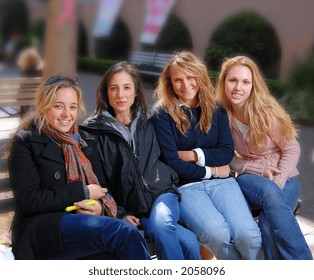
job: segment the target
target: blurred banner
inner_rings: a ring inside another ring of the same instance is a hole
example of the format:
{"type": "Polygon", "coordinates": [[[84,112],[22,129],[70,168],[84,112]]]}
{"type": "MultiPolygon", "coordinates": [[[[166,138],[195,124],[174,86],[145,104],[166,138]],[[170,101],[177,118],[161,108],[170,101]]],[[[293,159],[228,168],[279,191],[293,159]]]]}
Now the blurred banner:
{"type": "Polygon", "coordinates": [[[160,31],[164,25],[171,10],[176,0],[148,0],[147,3],[145,21],[144,30],[141,36],[140,43],[154,44],[160,31]]]}
{"type": "Polygon", "coordinates": [[[69,21],[73,24],[75,24],[76,19],[75,10],[75,4],[76,6],[75,0],[62,0],[62,6],[61,13],[58,19],[58,23],[57,24],[59,28],[62,28],[67,21],[69,21]]]}
{"type": "Polygon", "coordinates": [[[96,19],[93,35],[97,37],[109,36],[114,25],[117,16],[124,1],[125,0],[100,0],[99,3],[98,13],[96,19]]]}

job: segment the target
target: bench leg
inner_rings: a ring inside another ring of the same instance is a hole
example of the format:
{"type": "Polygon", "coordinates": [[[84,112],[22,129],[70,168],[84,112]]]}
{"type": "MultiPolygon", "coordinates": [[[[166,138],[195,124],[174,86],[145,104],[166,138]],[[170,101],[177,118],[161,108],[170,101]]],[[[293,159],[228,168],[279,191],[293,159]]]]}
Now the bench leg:
{"type": "Polygon", "coordinates": [[[214,254],[210,251],[203,245],[200,245],[200,251],[201,259],[204,260],[212,260],[214,258],[214,254]]]}

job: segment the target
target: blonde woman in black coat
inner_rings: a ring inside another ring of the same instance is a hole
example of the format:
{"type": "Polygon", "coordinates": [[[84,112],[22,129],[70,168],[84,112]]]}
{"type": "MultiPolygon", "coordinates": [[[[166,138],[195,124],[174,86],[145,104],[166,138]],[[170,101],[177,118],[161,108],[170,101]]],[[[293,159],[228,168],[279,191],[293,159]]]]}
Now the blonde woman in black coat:
{"type": "Polygon", "coordinates": [[[41,85],[37,91],[35,110],[25,117],[13,139],[11,151],[9,158],[9,168],[10,178],[16,203],[15,216],[13,221],[12,230],[13,239],[12,248],[16,259],[150,259],[145,242],[136,228],[124,221],[104,215],[115,216],[114,204],[103,185],[104,180],[99,169],[97,153],[93,153],[95,141],[93,136],[85,132],[79,131],[77,121],[84,111],[81,91],[74,81],[69,78],[61,76],[54,76],[41,85]],[[75,211],[65,212],[66,207],[74,205],[79,208],[75,211]],[[113,211],[104,212],[107,206],[113,211]],[[92,200],[94,205],[86,204],[92,200]],[[95,174],[98,173],[98,179],[95,174]]]}

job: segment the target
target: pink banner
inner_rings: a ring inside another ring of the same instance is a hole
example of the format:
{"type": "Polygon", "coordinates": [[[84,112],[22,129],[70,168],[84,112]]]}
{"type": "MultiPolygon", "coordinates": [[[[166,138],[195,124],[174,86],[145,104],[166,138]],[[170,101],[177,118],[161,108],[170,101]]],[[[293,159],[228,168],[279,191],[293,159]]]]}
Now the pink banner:
{"type": "Polygon", "coordinates": [[[75,0],[63,0],[62,2],[62,6],[61,13],[58,19],[58,23],[57,23],[59,28],[64,26],[64,24],[68,21],[74,24],[76,19],[75,12],[75,0]]]}
{"type": "Polygon", "coordinates": [[[155,44],[157,37],[165,23],[170,12],[174,4],[175,0],[148,0],[147,5],[145,21],[144,30],[141,36],[140,42],[142,43],[155,44]]]}

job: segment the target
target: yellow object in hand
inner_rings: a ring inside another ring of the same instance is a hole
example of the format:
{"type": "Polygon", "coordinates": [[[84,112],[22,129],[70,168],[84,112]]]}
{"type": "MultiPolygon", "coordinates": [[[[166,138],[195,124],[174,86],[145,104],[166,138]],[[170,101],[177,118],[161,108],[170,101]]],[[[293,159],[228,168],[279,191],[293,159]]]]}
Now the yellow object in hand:
{"type": "MultiPolygon", "coordinates": [[[[79,208],[80,207],[76,206],[72,205],[74,206],[69,206],[65,208],[65,211],[69,212],[72,211],[79,209],[79,208]]],[[[96,200],[90,200],[86,202],[85,203],[85,204],[90,205],[92,206],[96,204],[96,200]]]]}

